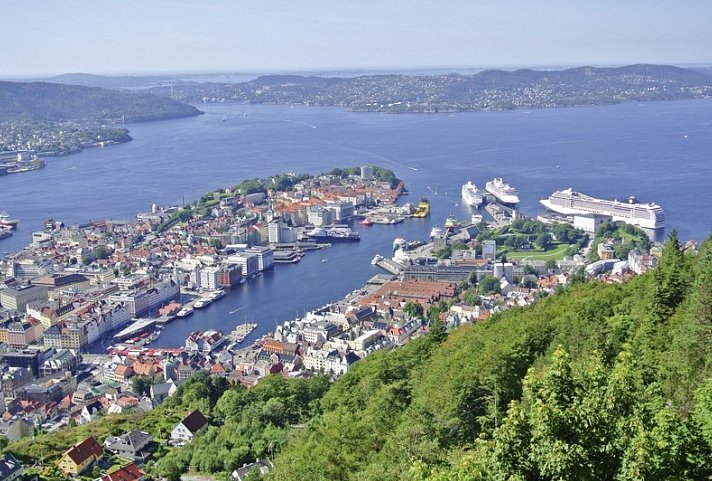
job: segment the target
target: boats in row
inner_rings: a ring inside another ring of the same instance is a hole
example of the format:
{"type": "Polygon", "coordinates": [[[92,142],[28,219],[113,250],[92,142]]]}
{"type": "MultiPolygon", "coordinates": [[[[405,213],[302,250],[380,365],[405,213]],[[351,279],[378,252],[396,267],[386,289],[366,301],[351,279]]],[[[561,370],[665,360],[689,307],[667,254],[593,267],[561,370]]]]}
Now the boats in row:
{"type": "Polygon", "coordinates": [[[500,177],[486,182],[484,191],[479,189],[471,180],[462,185],[461,192],[463,201],[470,207],[477,208],[485,202],[485,193],[489,193],[492,196],[500,203],[510,206],[514,206],[520,202],[517,189],[506,182],[500,177]]]}
{"type": "Polygon", "coordinates": [[[360,236],[358,232],[352,231],[348,226],[333,226],[331,227],[316,227],[305,233],[308,238],[316,242],[328,242],[351,241],[356,241],[360,240],[360,236]]]}
{"type": "Polygon", "coordinates": [[[564,215],[577,215],[586,217],[595,216],[609,217],[614,222],[619,221],[643,228],[653,230],[665,228],[665,216],[661,206],[654,203],[639,203],[635,197],[630,197],[627,202],[615,200],[598,199],[575,191],[571,188],[554,192],[546,199],[540,200],[541,204],[549,210],[564,215]]]}

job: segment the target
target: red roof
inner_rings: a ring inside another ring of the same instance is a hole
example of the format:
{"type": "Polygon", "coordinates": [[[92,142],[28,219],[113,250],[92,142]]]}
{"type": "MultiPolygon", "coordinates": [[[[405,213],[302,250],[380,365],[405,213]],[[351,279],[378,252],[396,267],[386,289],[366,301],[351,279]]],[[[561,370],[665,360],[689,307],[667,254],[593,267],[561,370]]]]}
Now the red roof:
{"type": "Polygon", "coordinates": [[[75,464],[80,465],[84,463],[88,459],[93,456],[100,458],[103,454],[103,450],[96,440],[92,437],[88,437],[83,441],[68,449],[64,454],[70,457],[70,458],[75,464]]]}
{"type": "Polygon", "coordinates": [[[101,481],[135,481],[142,478],[144,474],[134,463],[126,465],[111,473],[101,477],[101,481]]]}

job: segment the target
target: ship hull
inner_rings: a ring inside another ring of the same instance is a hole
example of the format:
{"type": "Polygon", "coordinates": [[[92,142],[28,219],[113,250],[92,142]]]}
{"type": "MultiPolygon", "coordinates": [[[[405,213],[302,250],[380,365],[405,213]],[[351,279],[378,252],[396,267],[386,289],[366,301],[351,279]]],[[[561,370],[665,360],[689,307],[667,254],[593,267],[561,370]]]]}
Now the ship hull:
{"type": "MultiPolygon", "coordinates": [[[[540,203],[549,210],[563,215],[592,216],[596,215],[601,216],[610,217],[613,222],[621,222],[637,226],[644,229],[656,230],[665,228],[664,216],[657,215],[657,211],[650,211],[653,213],[647,218],[636,217],[631,209],[630,213],[619,212],[630,204],[618,203],[599,199],[587,198],[588,203],[592,201],[601,203],[600,207],[593,207],[581,208],[574,205],[559,205],[552,202],[550,198],[541,200],[540,203]]],[[[663,214],[661,208],[659,213],[663,214]]]]}

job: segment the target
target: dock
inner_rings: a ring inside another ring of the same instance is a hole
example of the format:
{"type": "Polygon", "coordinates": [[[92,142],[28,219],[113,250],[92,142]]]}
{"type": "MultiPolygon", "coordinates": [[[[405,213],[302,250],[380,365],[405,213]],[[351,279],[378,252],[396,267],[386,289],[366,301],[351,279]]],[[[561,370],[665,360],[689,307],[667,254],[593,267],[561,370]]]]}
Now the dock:
{"type": "Polygon", "coordinates": [[[231,332],[227,335],[228,341],[240,343],[258,326],[254,323],[247,323],[239,325],[231,332]]]}
{"type": "Polygon", "coordinates": [[[157,319],[153,318],[148,318],[144,319],[137,319],[130,325],[119,332],[113,336],[115,340],[119,341],[130,338],[150,328],[156,324],[157,319]]]}
{"type": "Polygon", "coordinates": [[[400,275],[400,274],[404,267],[400,264],[390,259],[384,259],[386,258],[376,261],[375,265],[394,275],[400,275]]]}

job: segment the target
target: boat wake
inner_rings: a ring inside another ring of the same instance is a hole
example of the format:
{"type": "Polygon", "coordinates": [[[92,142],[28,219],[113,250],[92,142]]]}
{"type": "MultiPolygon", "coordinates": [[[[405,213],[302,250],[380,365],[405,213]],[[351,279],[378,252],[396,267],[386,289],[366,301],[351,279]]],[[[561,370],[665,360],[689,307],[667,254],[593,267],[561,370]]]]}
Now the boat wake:
{"type": "Polygon", "coordinates": [[[301,121],[289,120],[285,120],[285,122],[303,125],[309,127],[313,129],[316,129],[317,127],[316,125],[310,124],[306,122],[301,121]]]}
{"type": "Polygon", "coordinates": [[[229,314],[233,314],[243,309],[241,306],[240,308],[234,309],[236,310],[229,311],[229,314]]]}

